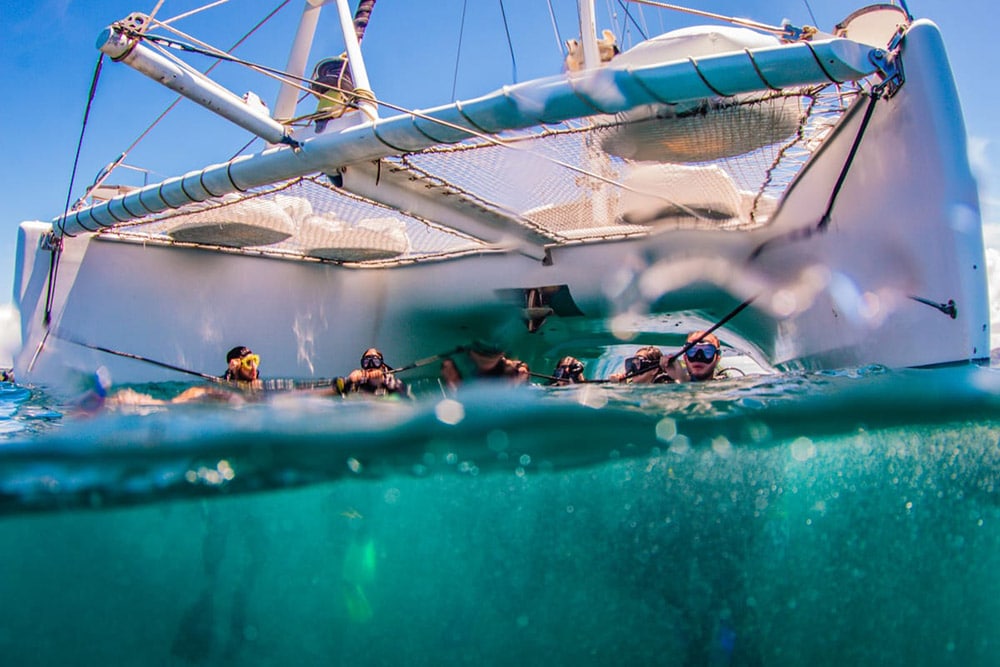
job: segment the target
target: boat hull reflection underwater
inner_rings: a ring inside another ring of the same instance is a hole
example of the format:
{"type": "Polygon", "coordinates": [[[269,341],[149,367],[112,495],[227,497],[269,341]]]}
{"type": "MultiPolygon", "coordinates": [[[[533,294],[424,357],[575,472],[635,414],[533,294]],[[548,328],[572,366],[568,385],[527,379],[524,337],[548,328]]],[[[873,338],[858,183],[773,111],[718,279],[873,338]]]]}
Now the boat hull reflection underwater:
{"type": "MultiPolygon", "coordinates": [[[[15,284],[24,344],[15,364],[19,379],[59,383],[67,368],[88,373],[103,366],[116,383],[175,379],[164,369],[86,348],[93,345],[195,369],[213,369],[224,350],[239,341],[262,353],[270,376],[316,379],[354,366],[358,352],[374,344],[399,364],[482,339],[496,342],[539,369],[569,353],[587,361],[621,341],[682,345],[685,332],[718,323],[743,302],[750,305],[718,332],[724,343],[750,355],[766,369],[829,369],[877,363],[896,368],[988,359],[989,333],[985,264],[976,185],[969,168],[963,122],[940,33],[932,22],[905,18],[878,48],[840,36],[785,42],[738,27],[684,29],[641,44],[602,64],[421,112],[378,118],[366,94],[358,96],[364,109],[289,135],[280,123],[254,130],[280,146],[102,200],[93,196],[53,223],[27,222],[20,229],[15,284]]],[[[145,72],[140,34],[116,23],[104,36],[103,50],[145,72]]]]}
{"type": "Polygon", "coordinates": [[[493,386],[463,388],[458,399],[405,402],[281,399],[234,409],[190,405],[159,406],[150,414],[106,414],[0,447],[0,544],[8,576],[1,577],[0,648],[10,664],[364,664],[559,664],[794,665],[835,660],[855,664],[994,664],[998,638],[1000,530],[996,485],[1000,468],[1000,374],[975,367],[889,371],[874,367],[851,373],[768,375],[703,385],[512,390],[493,386]]]}

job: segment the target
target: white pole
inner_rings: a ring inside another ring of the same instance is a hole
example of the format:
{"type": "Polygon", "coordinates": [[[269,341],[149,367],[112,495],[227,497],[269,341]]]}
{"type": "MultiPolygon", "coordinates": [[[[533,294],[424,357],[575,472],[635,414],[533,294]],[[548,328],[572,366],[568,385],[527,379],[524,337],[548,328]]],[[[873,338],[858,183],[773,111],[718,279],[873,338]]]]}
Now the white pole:
{"type": "Polygon", "coordinates": [[[108,27],[98,39],[99,49],[117,61],[123,62],[140,72],[273,144],[291,142],[285,127],[270,117],[262,106],[258,109],[250,106],[241,98],[196,70],[182,63],[171,60],[131,39],[114,27],[108,27]]]}
{"type": "MultiPolygon", "coordinates": [[[[339,16],[355,90],[367,91],[371,93],[371,89],[356,33],[352,16],[348,4],[348,0],[337,0],[339,16]]],[[[378,118],[377,107],[374,103],[362,98],[358,101],[360,109],[372,120],[378,118]]]]}
{"type": "MultiPolygon", "coordinates": [[[[320,14],[321,7],[332,0],[306,0],[302,15],[288,60],[286,72],[298,77],[304,77],[308,60],[320,14]]],[[[275,105],[273,116],[279,122],[284,123],[294,117],[299,88],[287,83],[282,83],[275,105]]]]}
{"type": "Polygon", "coordinates": [[[583,69],[591,69],[600,66],[600,57],[597,42],[595,5],[594,0],[578,0],[578,9],[584,60],[583,69]]]}

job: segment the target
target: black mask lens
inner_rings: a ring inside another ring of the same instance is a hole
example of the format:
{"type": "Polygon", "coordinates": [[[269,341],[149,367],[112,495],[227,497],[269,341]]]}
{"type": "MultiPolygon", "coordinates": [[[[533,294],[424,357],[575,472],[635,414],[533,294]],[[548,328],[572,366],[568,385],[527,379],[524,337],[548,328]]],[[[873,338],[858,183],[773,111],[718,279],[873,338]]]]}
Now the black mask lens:
{"type": "Polygon", "coordinates": [[[706,363],[710,363],[715,357],[719,350],[712,344],[698,344],[687,350],[686,355],[687,359],[697,362],[706,363]]]}

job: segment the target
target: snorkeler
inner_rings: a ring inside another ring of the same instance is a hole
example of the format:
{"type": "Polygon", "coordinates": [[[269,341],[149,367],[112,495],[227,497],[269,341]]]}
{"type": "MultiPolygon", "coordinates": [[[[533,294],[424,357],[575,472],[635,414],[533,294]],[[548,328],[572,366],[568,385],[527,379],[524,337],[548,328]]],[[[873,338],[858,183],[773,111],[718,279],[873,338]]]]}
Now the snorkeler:
{"type": "Polygon", "coordinates": [[[654,346],[647,346],[638,349],[633,356],[626,358],[624,362],[624,373],[614,373],[609,377],[609,381],[630,384],[653,384],[668,383],[677,381],[670,374],[661,368],[661,362],[663,358],[661,350],[654,346]]]}
{"type": "Polygon", "coordinates": [[[576,357],[566,356],[560,360],[552,374],[552,379],[547,383],[551,386],[567,386],[571,384],[583,383],[587,380],[583,377],[584,366],[576,357]]]}
{"type": "Polygon", "coordinates": [[[475,341],[468,351],[468,355],[475,365],[475,372],[476,378],[487,379],[501,379],[506,380],[512,384],[523,384],[528,382],[530,373],[527,363],[514,359],[508,359],[503,351],[496,346],[480,341],[475,341]]]}
{"type": "Polygon", "coordinates": [[[245,346],[236,346],[226,354],[227,368],[222,378],[226,381],[244,383],[259,383],[259,373],[260,357],[245,346]]]}
{"type": "Polygon", "coordinates": [[[227,368],[223,375],[217,379],[208,375],[201,375],[207,379],[214,380],[213,384],[190,387],[171,399],[167,400],[159,399],[147,394],[137,392],[129,387],[120,390],[102,400],[102,405],[110,407],[163,405],[170,403],[174,404],[198,401],[243,402],[245,391],[262,389],[263,383],[259,376],[260,356],[254,353],[247,346],[236,346],[226,354],[227,368]]]}
{"type": "Polygon", "coordinates": [[[702,331],[695,331],[688,335],[683,353],[680,357],[668,365],[669,359],[662,359],[660,363],[661,370],[676,382],[697,382],[727,378],[727,370],[718,368],[722,355],[720,340],[713,334],[702,331]]]}
{"type": "Polygon", "coordinates": [[[441,362],[440,369],[440,376],[438,381],[442,391],[446,395],[454,395],[463,381],[463,377],[454,360],[449,357],[445,357],[441,362]]]}
{"type": "Polygon", "coordinates": [[[370,348],[363,353],[360,362],[361,368],[353,370],[344,380],[343,386],[345,392],[359,392],[368,393],[379,396],[393,394],[408,395],[408,390],[404,382],[396,377],[393,373],[393,369],[385,363],[382,353],[377,348],[370,348]]]}

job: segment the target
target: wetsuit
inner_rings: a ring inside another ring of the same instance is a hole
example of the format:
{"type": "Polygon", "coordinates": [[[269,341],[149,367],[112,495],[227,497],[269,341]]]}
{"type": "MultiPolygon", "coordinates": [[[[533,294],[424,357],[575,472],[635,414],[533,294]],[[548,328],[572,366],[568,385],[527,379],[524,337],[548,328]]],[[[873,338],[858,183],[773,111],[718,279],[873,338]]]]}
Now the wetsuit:
{"type": "Polygon", "coordinates": [[[370,381],[366,372],[362,371],[365,375],[365,380],[360,382],[348,381],[346,387],[347,391],[368,393],[373,395],[404,394],[406,393],[405,383],[390,373],[383,374],[384,379],[382,385],[376,385],[370,381]]]}

